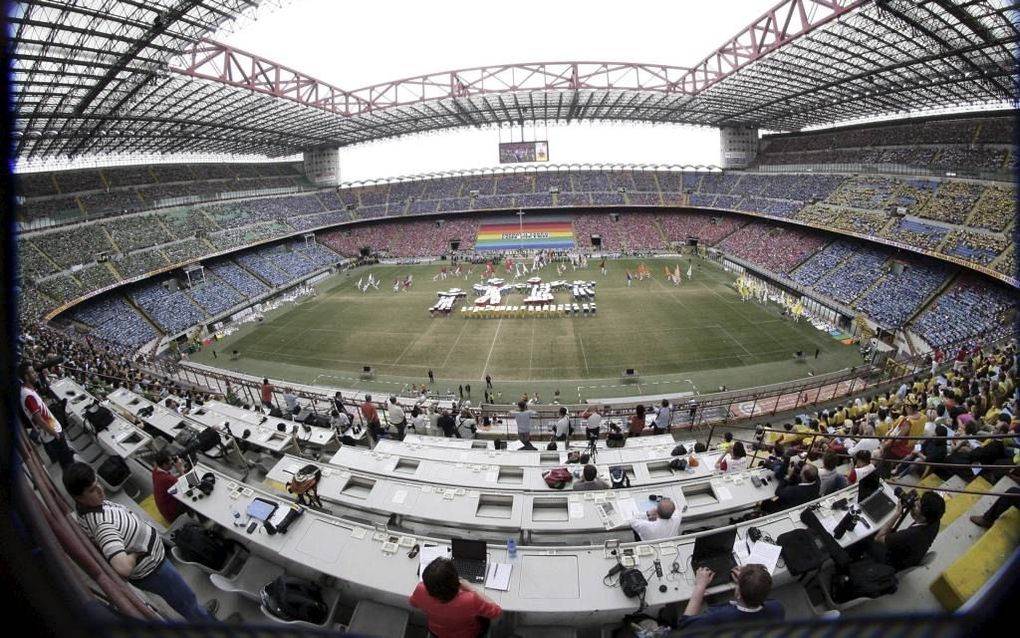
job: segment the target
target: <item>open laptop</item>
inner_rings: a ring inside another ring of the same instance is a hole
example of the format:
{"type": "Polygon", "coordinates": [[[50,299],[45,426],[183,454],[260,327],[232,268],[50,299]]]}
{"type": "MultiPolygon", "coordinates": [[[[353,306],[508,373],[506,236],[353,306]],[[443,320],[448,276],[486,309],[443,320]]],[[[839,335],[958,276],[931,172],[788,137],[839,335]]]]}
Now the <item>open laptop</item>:
{"type": "Polygon", "coordinates": [[[692,565],[695,571],[701,567],[707,567],[715,573],[709,587],[730,583],[731,578],[731,571],[736,565],[733,555],[733,548],[736,535],[736,527],[724,531],[696,537],[692,557],[692,565]]]}
{"type": "Polygon", "coordinates": [[[451,538],[452,558],[453,562],[460,576],[469,582],[476,583],[484,583],[485,579],[487,558],[487,544],[483,541],[477,541],[451,538]]]}
{"type": "Polygon", "coordinates": [[[889,513],[895,509],[896,503],[882,490],[877,490],[863,500],[859,502],[860,507],[873,523],[878,523],[889,513]]]}

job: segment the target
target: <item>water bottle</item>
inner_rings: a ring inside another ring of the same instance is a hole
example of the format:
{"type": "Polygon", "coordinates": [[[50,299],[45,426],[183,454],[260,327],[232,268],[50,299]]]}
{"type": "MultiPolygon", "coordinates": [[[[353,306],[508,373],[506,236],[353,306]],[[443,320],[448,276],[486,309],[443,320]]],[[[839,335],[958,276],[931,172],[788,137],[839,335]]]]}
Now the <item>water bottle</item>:
{"type": "Polygon", "coordinates": [[[507,554],[509,559],[515,559],[517,555],[517,547],[515,539],[511,538],[508,538],[507,543],[507,554]]]}

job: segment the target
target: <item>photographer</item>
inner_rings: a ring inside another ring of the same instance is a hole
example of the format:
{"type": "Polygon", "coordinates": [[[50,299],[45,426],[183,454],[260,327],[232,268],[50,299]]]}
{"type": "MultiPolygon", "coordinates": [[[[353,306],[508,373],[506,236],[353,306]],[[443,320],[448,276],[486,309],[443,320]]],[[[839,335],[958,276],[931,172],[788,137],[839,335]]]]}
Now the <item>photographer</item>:
{"type": "Polygon", "coordinates": [[[172,524],[180,515],[187,512],[185,505],[167,492],[176,484],[178,479],[185,471],[184,463],[180,458],[171,456],[166,450],[158,450],[154,456],[154,465],[152,471],[153,497],[158,510],[167,522],[172,524]]]}
{"type": "Polygon", "coordinates": [[[914,491],[900,495],[895,513],[878,532],[867,550],[875,560],[889,565],[898,571],[919,564],[933,543],[939,530],[941,518],[945,512],[945,500],[934,491],[927,491],[919,499],[914,491]],[[914,522],[907,529],[893,531],[897,524],[902,518],[905,507],[909,507],[914,522]]]}

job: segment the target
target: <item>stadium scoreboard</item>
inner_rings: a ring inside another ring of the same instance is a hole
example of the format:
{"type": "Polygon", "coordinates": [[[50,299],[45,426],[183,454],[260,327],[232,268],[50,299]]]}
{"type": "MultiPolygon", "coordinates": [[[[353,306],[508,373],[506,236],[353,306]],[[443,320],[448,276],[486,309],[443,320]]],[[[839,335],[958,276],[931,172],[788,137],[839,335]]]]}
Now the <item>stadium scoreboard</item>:
{"type": "Polygon", "coordinates": [[[532,142],[511,142],[499,144],[499,163],[549,162],[548,145],[548,141],[534,141],[532,142]]]}

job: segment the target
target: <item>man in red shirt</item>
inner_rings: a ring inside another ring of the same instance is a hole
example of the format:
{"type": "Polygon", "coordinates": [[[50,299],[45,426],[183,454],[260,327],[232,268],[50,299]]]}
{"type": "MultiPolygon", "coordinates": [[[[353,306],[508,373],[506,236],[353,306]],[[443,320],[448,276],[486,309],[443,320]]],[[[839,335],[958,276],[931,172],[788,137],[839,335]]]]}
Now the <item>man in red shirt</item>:
{"type": "Polygon", "coordinates": [[[438,557],[423,570],[422,579],[408,600],[412,606],[421,610],[426,614],[429,631],[438,638],[477,638],[488,627],[488,621],[501,615],[502,610],[500,606],[460,578],[452,561],[438,557]]]}
{"type": "Polygon", "coordinates": [[[267,408],[272,408],[273,406],[272,401],[274,388],[267,378],[264,378],[261,387],[261,403],[267,408]]]}
{"type": "Polygon", "coordinates": [[[178,458],[175,463],[166,450],[159,450],[154,457],[154,466],[152,471],[153,495],[157,509],[168,523],[173,523],[178,516],[186,511],[185,505],[169,494],[168,490],[176,484],[179,476],[184,473],[183,462],[178,458]],[[176,476],[171,470],[176,469],[176,476]]]}
{"type": "Polygon", "coordinates": [[[18,371],[21,385],[19,402],[24,416],[31,424],[37,433],[51,462],[59,463],[62,468],[69,466],[74,460],[74,454],[67,444],[61,424],[52,414],[43,401],[36,389],[40,380],[38,374],[30,362],[24,361],[19,366],[18,371]]]}
{"type": "Polygon", "coordinates": [[[364,419],[373,449],[379,440],[382,429],[377,410],[372,401],[372,396],[366,393],[364,402],[360,409],[362,415],[364,419]]]}

